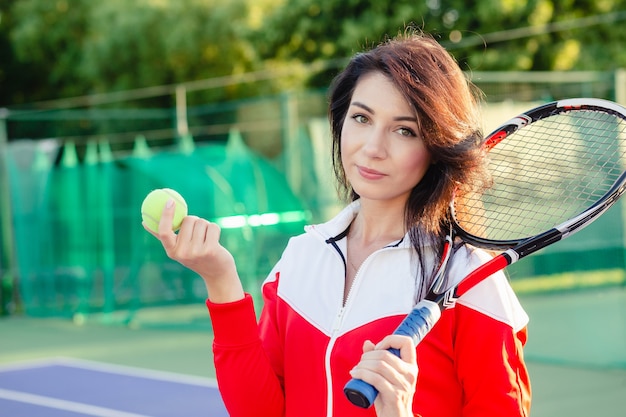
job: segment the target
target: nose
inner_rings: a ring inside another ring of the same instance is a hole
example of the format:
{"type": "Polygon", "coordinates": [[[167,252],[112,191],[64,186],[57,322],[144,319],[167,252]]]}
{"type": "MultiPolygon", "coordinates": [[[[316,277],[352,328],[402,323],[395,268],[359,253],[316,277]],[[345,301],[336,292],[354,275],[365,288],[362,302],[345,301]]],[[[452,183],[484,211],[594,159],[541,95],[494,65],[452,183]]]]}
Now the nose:
{"type": "Polygon", "coordinates": [[[382,129],[374,128],[369,131],[365,138],[362,148],[366,155],[371,158],[383,158],[387,155],[386,149],[387,143],[385,135],[382,129]]]}

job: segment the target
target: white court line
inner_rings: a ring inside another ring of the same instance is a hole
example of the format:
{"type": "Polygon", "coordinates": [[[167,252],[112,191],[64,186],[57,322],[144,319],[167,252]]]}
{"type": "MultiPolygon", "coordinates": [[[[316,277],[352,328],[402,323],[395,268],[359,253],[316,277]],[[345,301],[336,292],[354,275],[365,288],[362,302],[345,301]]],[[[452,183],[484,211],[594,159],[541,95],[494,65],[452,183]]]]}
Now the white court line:
{"type": "Polygon", "coordinates": [[[141,377],[148,379],[167,381],[179,383],[217,388],[217,380],[210,378],[176,373],[129,366],[106,363],[74,358],[58,357],[54,364],[64,365],[79,368],[104,372],[108,373],[132,376],[141,377]]]}
{"type": "Polygon", "coordinates": [[[75,412],[90,416],[101,417],[151,417],[146,415],[125,412],[117,410],[106,408],[75,402],[68,401],[42,396],[2,389],[0,387],[0,398],[35,405],[62,410],[75,412]]]}
{"type": "Polygon", "coordinates": [[[215,379],[163,371],[120,365],[99,362],[81,359],[62,357],[35,360],[16,363],[0,366],[0,372],[29,369],[59,365],[63,365],[82,369],[91,370],[115,374],[133,376],[149,379],[165,381],[217,388],[217,382],[215,379]]]}
{"type": "Polygon", "coordinates": [[[0,372],[22,370],[31,369],[50,366],[58,363],[57,358],[39,358],[41,359],[22,360],[8,363],[4,364],[0,364],[0,372]]]}

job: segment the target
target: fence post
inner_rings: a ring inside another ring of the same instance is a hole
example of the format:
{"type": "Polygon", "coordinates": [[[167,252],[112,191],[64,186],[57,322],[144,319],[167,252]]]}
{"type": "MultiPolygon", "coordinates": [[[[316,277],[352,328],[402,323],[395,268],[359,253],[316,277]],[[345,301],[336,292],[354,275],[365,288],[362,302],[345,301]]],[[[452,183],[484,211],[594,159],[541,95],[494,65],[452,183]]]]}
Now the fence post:
{"type": "Polygon", "coordinates": [[[189,130],[187,114],[186,89],[184,85],[177,85],[175,91],[176,120],[176,128],[177,134],[179,139],[189,134],[189,130]]]}
{"type": "Polygon", "coordinates": [[[0,108],[0,247],[2,250],[0,252],[0,315],[8,315],[15,306],[12,306],[15,300],[13,300],[15,276],[15,268],[14,235],[12,223],[12,211],[10,187],[9,183],[8,154],[8,136],[6,123],[9,115],[8,109],[4,108],[0,108]]]}
{"type": "Polygon", "coordinates": [[[281,120],[284,150],[285,154],[285,171],[288,182],[295,194],[300,197],[302,189],[302,159],[301,150],[298,144],[298,105],[297,100],[293,93],[286,92],[280,95],[281,105],[281,120]]]}

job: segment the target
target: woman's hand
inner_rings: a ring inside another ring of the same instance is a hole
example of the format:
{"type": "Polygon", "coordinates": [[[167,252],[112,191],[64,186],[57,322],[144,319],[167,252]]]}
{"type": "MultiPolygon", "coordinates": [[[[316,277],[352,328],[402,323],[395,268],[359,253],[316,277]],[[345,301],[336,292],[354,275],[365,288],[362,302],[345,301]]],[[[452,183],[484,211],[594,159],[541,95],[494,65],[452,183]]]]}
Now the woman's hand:
{"type": "Polygon", "coordinates": [[[359,363],[350,373],[353,378],[361,379],[375,387],[380,392],[374,403],[378,417],[404,417],[413,416],[412,405],[416,384],[418,371],[415,346],[411,338],[399,335],[389,335],[376,345],[369,341],[365,342],[363,346],[363,354],[359,363]],[[386,350],[390,348],[400,349],[400,358],[386,350]]]}
{"type": "Polygon", "coordinates": [[[157,233],[150,231],[144,223],[144,228],[159,240],[163,246],[167,255],[201,276],[206,285],[209,296],[212,302],[219,303],[232,302],[243,298],[244,294],[241,282],[238,276],[234,259],[231,253],[219,243],[220,231],[219,225],[195,216],[188,216],[184,218],[179,232],[175,233],[171,230],[171,226],[175,210],[175,200],[169,200],[164,208],[157,233]]]}

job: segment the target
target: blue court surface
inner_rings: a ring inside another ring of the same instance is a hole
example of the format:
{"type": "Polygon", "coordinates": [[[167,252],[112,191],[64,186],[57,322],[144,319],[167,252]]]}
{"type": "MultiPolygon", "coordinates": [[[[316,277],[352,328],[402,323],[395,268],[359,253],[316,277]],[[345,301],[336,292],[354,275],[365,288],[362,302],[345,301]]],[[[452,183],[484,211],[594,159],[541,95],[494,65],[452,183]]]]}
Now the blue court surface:
{"type": "Polygon", "coordinates": [[[74,359],[56,358],[50,360],[10,364],[0,367],[0,417],[80,417],[87,416],[110,417],[228,417],[219,394],[215,380],[204,378],[74,359]]]}

